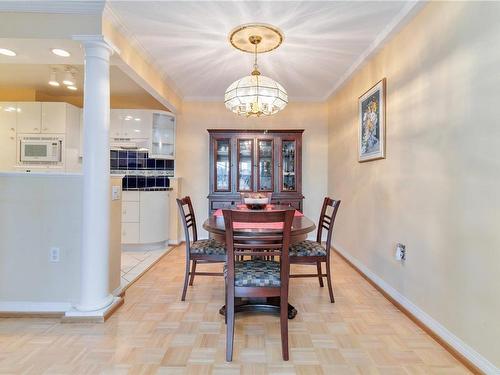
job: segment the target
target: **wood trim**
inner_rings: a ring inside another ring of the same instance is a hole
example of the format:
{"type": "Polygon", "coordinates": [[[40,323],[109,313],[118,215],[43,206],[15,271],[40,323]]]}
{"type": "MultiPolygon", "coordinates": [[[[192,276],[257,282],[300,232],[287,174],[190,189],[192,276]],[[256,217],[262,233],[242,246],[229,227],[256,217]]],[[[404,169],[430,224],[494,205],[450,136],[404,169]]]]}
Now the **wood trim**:
{"type": "Polygon", "coordinates": [[[405,315],[425,332],[455,358],[474,374],[487,375],[481,371],[478,367],[460,353],[419,319],[412,313],[392,297],[383,289],[379,286],[370,278],[342,254],[332,246],[331,248],[337,254],[352,268],[357,272],[390,302],[405,315]]]}
{"type": "Polygon", "coordinates": [[[214,141],[213,159],[214,157],[213,170],[214,176],[213,180],[214,186],[214,192],[232,192],[232,151],[231,138],[215,138],[214,141]],[[218,143],[221,141],[228,141],[228,161],[229,165],[228,176],[228,189],[218,189],[217,184],[217,176],[218,178],[217,169],[217,161],[218,143]]]}
{"type": "Polygon", "coordinates": [[[259,134],[276,133],[303,133],[305,129],[225,129],[217,128],[215,129],[208,129],[206,130],[210,133],[255,133],[259,134]]]}

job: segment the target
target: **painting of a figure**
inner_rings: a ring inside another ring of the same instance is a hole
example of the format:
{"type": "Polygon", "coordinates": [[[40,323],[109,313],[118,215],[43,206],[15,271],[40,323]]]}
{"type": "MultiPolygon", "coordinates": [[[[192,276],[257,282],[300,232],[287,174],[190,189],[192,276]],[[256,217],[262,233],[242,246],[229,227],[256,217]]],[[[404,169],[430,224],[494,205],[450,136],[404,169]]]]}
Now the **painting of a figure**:
{"type": "Polygon", "coordinates": [[[359,162],[383,158],[385,157],[385,80],[384,78],[359,98],[359,131],[358,136],[359,162]]]}

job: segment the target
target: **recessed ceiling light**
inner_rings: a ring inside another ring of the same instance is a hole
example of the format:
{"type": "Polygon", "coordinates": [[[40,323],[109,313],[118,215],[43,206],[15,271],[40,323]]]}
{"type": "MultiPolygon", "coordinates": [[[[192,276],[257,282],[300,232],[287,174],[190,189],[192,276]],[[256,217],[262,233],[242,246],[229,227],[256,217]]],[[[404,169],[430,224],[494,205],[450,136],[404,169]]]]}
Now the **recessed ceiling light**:
{"type": "Polygon", "coordinates": [[[136,118],[133,120],[137,121],[141,121],[141,119],[140,118],[136,118]]]}
{"type": "Polygon", "coordinates": [[[69,88],[67,89],[74,91],[78,90],[77,89],[77,87],[75,86],[70,86],[72,85],[66,87],[69,88]]]}
{"type": "Polygon", "coordinates": [[[58,83],[56,75],[56,71],[55,69],[51,71],[50,77],[48,83],[50,85],[56,87],[60,86],[59,81],[58,83]]]}
{"type": "Polygon", "coordinates": [[[67,57],[71,56],[71,54],[65,50],[56,48],[54,49],[52,49],[52,53],[58,56],[63,57],[67,57]]]}
{"type": "Polygon", "coordinates": [[[7,56],[12,57],[16,56],[16,53],[13,51],[8,49],[2,48],[0,48],[0,54],[7,56]]]}

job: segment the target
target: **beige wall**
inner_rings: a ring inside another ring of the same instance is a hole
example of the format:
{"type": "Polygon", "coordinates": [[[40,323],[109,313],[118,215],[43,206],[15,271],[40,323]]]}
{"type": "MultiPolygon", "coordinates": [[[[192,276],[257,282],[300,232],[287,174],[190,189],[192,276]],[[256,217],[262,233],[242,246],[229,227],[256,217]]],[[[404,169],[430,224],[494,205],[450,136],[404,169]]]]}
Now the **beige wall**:
{"type": "MultiPolygon", "coordinates": [[[[178,120],[176,146],[176,174],[183,178],[182,187],[182,195],[191,195],[198,220],[199,231],[208,213],[209,173],[209,137],[206,129],[212,128],[270,129],[305,128],[303,136],[303,179],[304,211],[307,216],[316,219],[319,214],[323,198],[326,194],[327,178],[327,149],[328,145],[327,114],[326,104],[320,103],[290,103],[284,111],[270,117],[252,118],[239,117],[226,109],[222,101],[216,102],[185,102],[178,120]]],[[[207,235],[205,231],[201,231],[202,237],[207,235]]]]}
{"type": "Polygon", "coordinates": [[[500,123],[498,112],[500,101],[500,3],[430,3],[329,101],[329,168],[328,193],[342,200],[334,237],[335,246],[353,256],[383,280],[495,365],[500,368],[499,322],[500,302],[500,159],[497,154],[500,147],[500,123]],[[357,98],[383,77],[387,77],[387,159],[364,163],[357,163],[357,98]],[[403,265],[393,259],[396,242],[406,243],[409,253],[407,262],[403,265]]]}

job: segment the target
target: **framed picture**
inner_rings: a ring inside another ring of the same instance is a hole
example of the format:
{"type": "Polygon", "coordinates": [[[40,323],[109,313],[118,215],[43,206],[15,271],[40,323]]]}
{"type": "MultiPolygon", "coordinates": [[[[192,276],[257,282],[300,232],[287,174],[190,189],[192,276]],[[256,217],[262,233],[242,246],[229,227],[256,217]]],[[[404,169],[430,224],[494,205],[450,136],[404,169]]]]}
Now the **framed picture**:
{"type": "Polygon", "coordinates": [[[385,101],[386,79],[384,78],[371,88],[359,98],[359,114],[358,137],[358,161],[361,162],[385,158],[385,101]]]}

